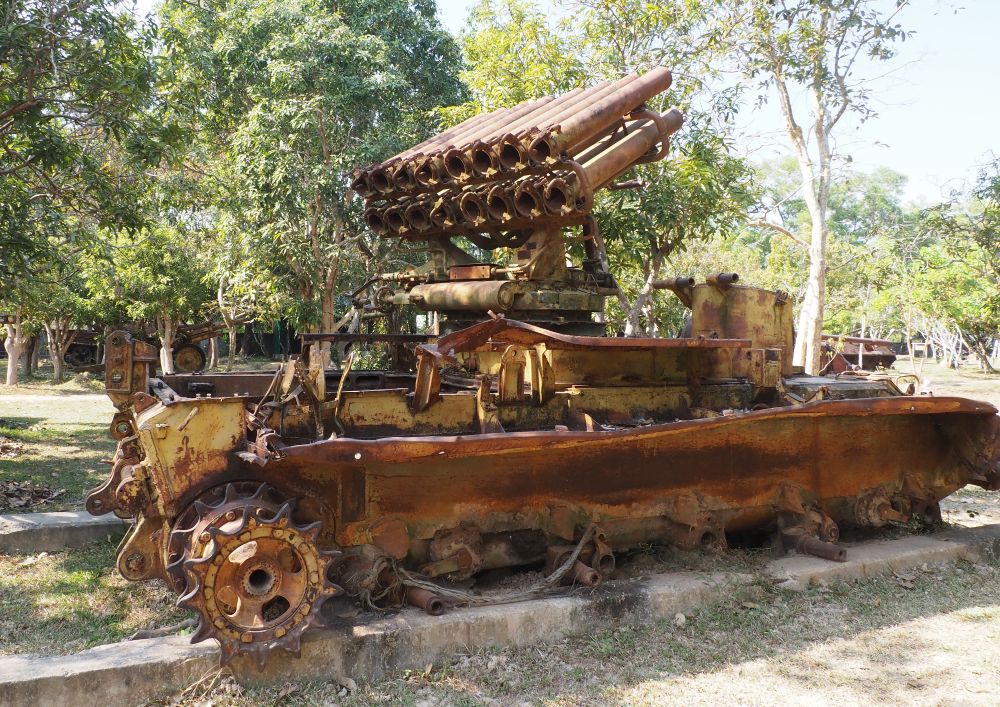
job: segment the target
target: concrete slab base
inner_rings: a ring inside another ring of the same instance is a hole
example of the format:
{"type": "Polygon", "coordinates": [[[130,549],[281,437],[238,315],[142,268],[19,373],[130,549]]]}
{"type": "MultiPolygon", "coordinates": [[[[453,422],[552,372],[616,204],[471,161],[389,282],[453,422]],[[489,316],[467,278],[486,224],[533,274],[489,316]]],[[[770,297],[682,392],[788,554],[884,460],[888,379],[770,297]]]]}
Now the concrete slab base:
{"type": "MultiPolygon", "coordinates": [[[[336,679],[375,680],[405,669],[420,669],[455,655],[498,646],[529,645],[592,631],[612,620],[645,621],[674,616],[691,608],[724,600],[735,587],[753,580],[751,575],[731,573],[710,574],[687,572],[663,574],[628,582],[609,583],[594,592],[503,605],[454,610],[438,618],[409,609],[389,618],[305,634],[300,660],[280,651],[273,653],[265,670],[259,673],[249,661],[237,661],[233,667],[241,682],[275,682],[293,679],[336,679]]],[[[191,646],[183,636],[110,644],[65,657],[0,656],[0,705],[83,703],[98,695],[104,705],[132,705],[182,690],[213,671],[218,665],[218,651],[213,641],[191,646]]],[[[792,590],[839,580],[848,580],[965,558],[977,561],[1000,550],[1000,524],[925,536],[861,543],[850,547],[851,561],[839,564],[808,557],[789,557],[769,563],[765,572],[777,583],[792,590]]]]}
{"type": "Polygon", "coordinates": [[[876,540],[848,545],[848,562],[837,563],[815,557],[794,555],[770,562],[766,574],[784,589],[798,590],[835,581],[841,581],[887,574],[919,567],[924,564],[933,565],[965,559],[976,561],[987,555],[995,556],[1000,550],[1000,523],[927,535],[912,536],[891,540],[876,540]]]}
{"type": "Polygon", "coordinates": [[[0,554],[31,554],[41,552],[52,552],[81,547],[95,541],[110,538],[115,541],[123,535],[128,527],[126,523],[112,514],[96,517],[84,511],[66,511],[62,512],[32,513],[0,515],[0,554]]]}

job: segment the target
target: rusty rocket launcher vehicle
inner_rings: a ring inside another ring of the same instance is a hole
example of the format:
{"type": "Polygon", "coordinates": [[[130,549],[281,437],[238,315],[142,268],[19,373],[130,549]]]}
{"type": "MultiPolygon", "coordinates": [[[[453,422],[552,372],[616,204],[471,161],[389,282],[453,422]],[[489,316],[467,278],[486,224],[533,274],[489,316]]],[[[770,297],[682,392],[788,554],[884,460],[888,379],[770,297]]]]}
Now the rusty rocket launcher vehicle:
{"type": "Polygon", "coordinates": [[[614,571],[616,555],[647,541],[685,548],[724,547],[735,532],[767,530],[786,549],[842,560],[847,550],[837,542],[841,529],[939,521],[939,500],[967,484],[1000,488],[1000,419],[991,405],[961,398],[918,396],[901,380],[871,375],[807,376],[792,367],[793,313],[787,295],[741,284],[735,273],[673,278],[656,283],[690,307],[690,334],[682,338],[606,337],[595,317],[614,288],[591,211],[594,194],[638,163],[663,157],[681,116],[650,111],[645,104],[669,86],[670,73],[661,69],[474,118],[380,165],[357,172],[353,184],[367,201],[366,219],[376,233],[427,247],[427,265],[379,277],[372,287],[376,307],[415,306],[437,319],[434,335],[389,334],[374,337],[409,350],[411,363],[388,370],[358,370],[349,358],[338,368],[327,368],[318,345],[364,338],[357,334],[314,334],[312,355],[271,372],[156,375],[156,350],[120,331],[108,337],[106,387],[117,409],[111,433],[119,441],[109,479],[86,499],[88,511],[135,521],[118,552],[118,569],[128,580],[162,579],[201,617],[193,641],[215,638],[225,662],[243,654],[263,663],[272,649],[298,650],[303,631],[357,604],[385,608],[410,603],[437,614],[449,601],[477,600],[455,588],[491,568],[543,566],[548,576],[535,590],[566,583],[593,586],[614,571]],[[567,262],[567,243],[582,243],[583,262],[567,262]]]}

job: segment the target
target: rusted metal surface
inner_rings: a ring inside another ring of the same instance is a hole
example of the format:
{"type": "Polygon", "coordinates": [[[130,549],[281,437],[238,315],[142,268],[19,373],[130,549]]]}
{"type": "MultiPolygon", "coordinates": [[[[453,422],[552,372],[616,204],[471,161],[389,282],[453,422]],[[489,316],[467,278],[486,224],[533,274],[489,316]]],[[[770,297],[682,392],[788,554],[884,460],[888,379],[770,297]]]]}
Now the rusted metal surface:
{"type": "Polygon", "coordinates": [[[880,369],[889,369],[896,360],[896,354],[891,348],[893,342],[887,340],[839,335],[822,334],[822,351],[826,361],[821,373],[842,373],[853,370],[861,370],[874,371],[880,369]]]}
{"type": "MultiPolygon", "coordinates": [[[[525,363],[513,373],[470,373],[485,383],[478,391],[450,387],[443,376],[436,396],[424,396],[421,412],[414,412],[413,388],[341,392],[336,403],[324,402],[325,425],[345,432],[317,441],[307,411],[290,402],[262,416],[267,397],[185,398],[134,393],[136,439],[123,441],[109,484],[92,494],[88,508],[141,519],[122,554],[119,568],[130,578],[164,577],[176,585],[212,627],[221,610],[226,629],[204,628],[197,636],[218,638],[228,657],[245,652],[266,657],[264,646],[294,647],[265,632],[279,627],[298,637],[306,623],[285,624],[289,617],[257,620],[264,604],[226,614],[217,603],[199,600],[209,579],[196,562],[187,573],[176,570],[202,551],[193,538],[234,521],[222,519],[242,508],[273,530],[281,504],[255,505],[244,485],[268,483],[277,499],[298,500],[290,521],[321,553],[337,549],[350,555],[386,557],[426,576],[469,576],[492,567],[543,561],[547,549],[574,543],[587,523],[599,523],[603,532],[566,576],[589,587],[613,570],[615,553],[643,542],[661,541],[687,548],[725,545],[726,533],[779,525],[790,549],[841,559],[834,542],[839,528],[933,518],[937,501],[970,481],[991,489],[1000,485],[1000,425],[993,406],[963,399],[900,396],[837,400],[838,379],[824,379],[829,398],[800,405],[774,404],[765,409],[725,412],[711,392],[750,384],[712,381],[711,359],[700,381],[678,383],[679,401],[667,419],[633,408],[646,384],[657,390],[661,385],[639,379],[629,388],[545,384],[545,376],[575,369],[573,360],[601,351],[614,358],[659,350],[742,351],[757,341],[685,340],[662,347],[663,341],[587,340],[499,319],[422,346],[422,360],[451,367],[454,356],[474,360],[520,349],[525,363]],[[853,464],[828,475],[829,460],[846,458],[853,464]],[[548,375],[538,366],[557,354],[562,357],[548,375]],[[524,388],[504,388],[503,375],[514,375],[524,388]],[[696,417],[696,402],[714,409],[714,416],[696,417]],[[490,414],[496,431],[490,431],[479,423],[490,414]],[[432,425],[423,434],[412,421],[432,425]]],[[[213,594],[237,582],[238,570],[223,561],[213,576],[213,594]]],[[[289,606],[301,601],[307,590],[290,580],[282,595],[289,606]]],[[[261,546],[251,555],[270,568],[282,549],[261,546]]],[[[673,359],[679,374],[695,360],[673,359]]],[[[339,583],[335,568],[325,582],[339,583]]]]}
{"type": "Polygon", "coordinates": [[[633,74],[619,80],[572,91],[557,98],[535,99],[517,106],[474,118],[386,161],[356,172],[352,185],[366,198],[365,219],[375,234],[423,239],[439,234],[479,234],[480,243],[496,246],[510,239],[501,233],[536,227],[541,223],[566,225],[579,224],[592,208],[594,192],[634,165],[665,156],[669,135],[681,128],[682,116],[676,110],[663,115],[642,108],[646,101],[670,87],[671,72],[659,66],[641,76],[633,74]]]}
{"type": "Polygon", "coordinates": [[[424,241],[429,263],[400,273],[374,274],[352,297],[377,288],[363,304],[385,315],[404,305],[432,312],[441,330],[435,335],[310,334],[304,344],[379,342],[406,349],[414,365],[383,371],[321,370],[322,355],[291,361],[274,373],[155,376],[156,350],[118,331],[108,341],[107,390],[119,411],[111,427],[119,445],[108,480],[88,496],[88,510],[137,520],[119,553],[118,569],[128,580],[163,578],[201,618],[194,640],[217,639],[225,662],[242,654],[263,662],[271,649],[297,650],[302,632],[321,619],[322,605],[387,608],[410,604],[436,615],[448,604],[483,601],[455,587],[491,569],[530,566],[546,571],[537,592],[565,584],[594,588],[615,571],[615,554],[650,542],[684,549],[725,548],[732,533],[768,530],[782,548],[843,561],[840,529],[937,522],[940,499],[969,483],[1000,489],[1000,417],[991,405],[966,399],[923,397],[885,375],[803,376],[792,369],[793,311],[787,294],[746,286],[734,272],[657,281],[653,287],[672,291],[691,311],[690,334],[676,339],[603,337],[603,298],[615,292],[591,209],[593,194],[636,164],[662,158],[681,115],[651,113],[642,104],[669,85],[669,72],[659,69],[479,116],[355,176],[355,188],[370,201],[365,215],[374,232],[424,241]],[[459,235],[486,249],[509,248],[509,264],[481,263],[450,240],[459,235]],[[567,264],[567,228],[579,228],[585,260],[567,264]]]}

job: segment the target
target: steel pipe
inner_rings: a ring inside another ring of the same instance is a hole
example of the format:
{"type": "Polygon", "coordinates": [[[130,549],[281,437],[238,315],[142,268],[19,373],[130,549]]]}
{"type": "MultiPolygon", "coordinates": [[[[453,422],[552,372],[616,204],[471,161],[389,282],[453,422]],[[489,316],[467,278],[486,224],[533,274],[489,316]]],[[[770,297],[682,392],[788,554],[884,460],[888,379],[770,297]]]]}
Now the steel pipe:
{"type": "Polygon", "coordinates": [[[739,281],[739,275],[736,273],[717,273],[706,277],[706,282],[716,288],[722,290],[727,289],[739,281]]]}
{"type": "Polygon", "coordinates": [[[607,147],[604,151],[584,163],[583,167],[592,188],[595,192],[605,184],[627,170],[639,159],[649,152],[662,139],[655,123],[650,121],[644,123],[607,147]]]}
{"type": "Polygon", "coordinates": [[[437,616],[444,614],[445,606],[443,601],[440,597],[426,589],[414,587],[406,587],[406,599],[409,604],[424,610],[428,615],[437,616]]]}
{"type": "Polygon", "coordinates": [[[572,581],[586,587],[595,587],[599,585],[602,577],[598,571],[577,560],[572,567],[568,574],[572,581]]]}
{"type": "Polygon", "coordinates": [[[625,86],[638,77],[634,73],[615,81],[606,81],[591,87],[575,89],[565,94],[544,109],[514,123],[506,126],[504,132],[512,133],[520,138],[532,131],[543,131],[556,125],[556,119],[564,115],[571,115],[584,105],[588,105],[625,86]]]}
{"type": "Polygon", "coordinates": [[[403,208],[399,206],[394,206],[385,210],[382,217],[385,225],[390,233],[398,235],[407,230],[407,225],[403,208]]]}
{"type": "Polygon", "coordinates": [[[495,149],[483,141],[478,141],[470,150],[470,158],[472,173],[478,177],[489,177],[495,174],[499,171],[499,159],[495,149]]]}
{"type": "Polygon", "coordinates": [[[571,195],[571,191],[566,181],[561,178],[556,178],[548,181],[545,185],[542,193],[543,197],[543,205],[546,212],[553,215],[562,215],[567,207],[570,207],[571,195]]]}
{"type": "Polygon", "coordinates": [[[418,202],[410,205],[404,211],[404,217],[408,225],[413,229],[417,231],[424,231],[430,228],[433,224],[430,218],[429,210],[426,205],[418,202]]]}
{"type": "Polygon", "coordinates": [[[439,228],[445,228],[457,225],[462,221],[458,216],[452,202],[448,199],[443,199],[431,209],[429,216],[433,224],[439,228]]]}
{"type": "Polygon", "coordinates": [[[491,281],[450,282],[434,283],[417,285],[410,290],[409,295],[410,302],[420,308],[429,311],[437,310],[446,311],[505,311],[513,305],[517,289],[516,283],[509,281],[491,281]]]}
{"type": "Polygon", "coordinates": [[[538,215],[542,212],[542,195],[536,185],[529,180],[524,180],[516,186],[514,194],[514,203],[517,214],[525,218],[529,218],[538,215]]]}
{"type": "Polygon", "coordinates": [[[564,116],[557,128],[534,139],[529,148],[529,157],[540,163],[567,150],[605,129],[617,119],[634,110],[654,96],[670,87],[672,80],[671,72],[664,67],[657,67],[603,98],[586,109],[564,116]]]}
{"type": "Polygon", "coordinates": [[[495,141],[495,148],[500,166],[507,170],[514,170],[521,167],[527,166],[528,161],[526,148],[521,143],[513,134],[508,133],[495,141]]]}
{"type": "Polygon", "coordinates": [[[463,193],[459,200],[459,208],[464,218],[472,224],[476,225],[488,219],[487,203],[483,196],[476,191],[472,190],[463,193]]]}
{"type": "Polygon", "coordinates": [[[376,208],[369,208],[364,211],[364,219],[371,230],[377,235],[384,235],[390,232],[383,219],[382,209],[376,208]]]}
{"type": "Polygon", "coordinates": [[[513,197],[509,190],[503,185],[499,185],[492,188],[488,193],[486,202],[488,215],[493,220],[502,222],[515,216],[516,210],[513,197]]]}

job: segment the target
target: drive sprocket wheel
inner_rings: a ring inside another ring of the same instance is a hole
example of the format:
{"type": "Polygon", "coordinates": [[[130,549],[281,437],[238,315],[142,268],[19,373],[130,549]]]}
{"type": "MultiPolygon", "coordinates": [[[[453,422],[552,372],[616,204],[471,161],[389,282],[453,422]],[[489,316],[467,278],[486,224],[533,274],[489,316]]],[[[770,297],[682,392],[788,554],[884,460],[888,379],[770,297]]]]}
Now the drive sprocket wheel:
{"type": "Polygon", "coordinates": [[[266,484],[240,482],[210,493],[197,501],[176,521],[169,540],[167,570],[174,579],[175,588],[182,593],[177,605],[198,611],[200,621],[191,643],[213,638],[219,641],[223,665],[239,654],[252,654],[263,668],[272,649],[279,648],[299,655],[301,635],[310,626],[321,622],[320,609],[325,600],[344,592],[327,578],[330,565],[341,553],[318,549],[321,521],[297,526],[291,519],[294,501],[284,499],[266,484]]]}

